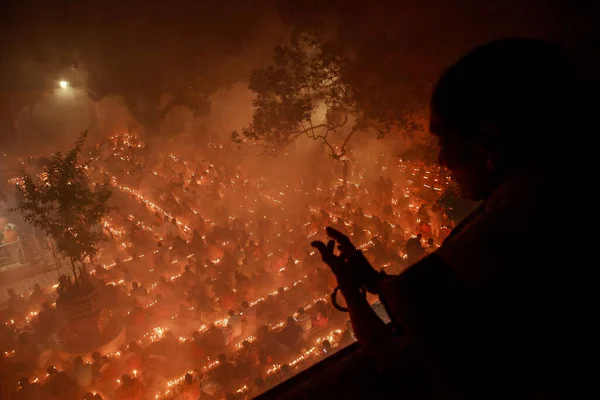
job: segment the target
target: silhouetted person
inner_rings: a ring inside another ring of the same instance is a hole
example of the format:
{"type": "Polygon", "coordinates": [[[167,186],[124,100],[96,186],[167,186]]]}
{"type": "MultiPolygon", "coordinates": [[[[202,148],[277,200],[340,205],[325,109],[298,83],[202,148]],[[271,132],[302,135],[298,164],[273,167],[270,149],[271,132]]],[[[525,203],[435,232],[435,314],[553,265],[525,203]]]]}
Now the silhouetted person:
{"type": "Polygon", "coordinates": [[[419,258],[423,256],[425,251],[421,244],[422,236],[419,232],[416,237],[409,239],[406,244],[405,250],[406,250],[407,260],[410,264],[416,262],[419,258]]]}
{"type": "Polygon", "coordinates": [[[344,234],[328,229],[331,243],[313,242],[335,274],[349,310],[355,335],[361,344],[376,356],[383,373],[381,379],[393,389],[397,398],[459,398],[463,399],[538,398],[599,398],[597,381],[598,331],[595,316],[599,299],[586,252],[575,253],[562,250],[560,232],[580,230],[598,221],[578,221],[564,205],[569,203],[570,192],[556,178],[563,165],[577,165],[577,171],[567,178],[569,187],[581,187],[589,178],[591,160],[581,142],[563,136],[584,132],[587,102],[593,98],[581,94],[583,88],[574,70],[564,56],[550,44],[536,40],[514,39],[493,42],[472,51],[443,74],[432,96],[430,129],[440,144],[440,161],[451,171],[462,196],[482,203],[452,231],[441,247],[397,276],[386,276],[375,271],[344,234]],[[398,336],[378,318],[359,288],[378,294],[393,322],[401,328],[398,336]],[[341,248],[343,257],[334,256],[335,240],[341,248]]]}

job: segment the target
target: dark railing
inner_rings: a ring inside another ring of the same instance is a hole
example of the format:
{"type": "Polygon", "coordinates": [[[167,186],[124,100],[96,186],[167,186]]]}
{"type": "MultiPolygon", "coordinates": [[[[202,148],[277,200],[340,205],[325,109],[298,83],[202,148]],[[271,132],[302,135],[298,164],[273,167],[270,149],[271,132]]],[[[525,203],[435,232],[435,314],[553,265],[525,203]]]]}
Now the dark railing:
{"type": "Polygon", "coordinates": [[[255,398],[258,400],[264,400],[277,399],[291,396],[291,393],[302,385],[306,384],[316,377],[322,375],[325,371],[338,364],[343,360],[356,353],[360,348],[359,342],[356,342],[349,345],[317,363],[293,376],[255,398]]]}
{"type": "MultiPolygon", "coordinates": [[[[306,398],[312,400],[330,396],[346,399],[357,398],[369,398],[377,392],[378,388],[382,389],[380,375],[376,372],[377,368],[372,359],[361,347],[358,342],[356,342],[343,348],[312,366],[298,373],[255,398],[261,400],[281,399],[288,398],[293,399],[306,398]]],[[[377,315],[388,325],[391,321],[383,305],[378,300],[372,306],[377,315]]]]}

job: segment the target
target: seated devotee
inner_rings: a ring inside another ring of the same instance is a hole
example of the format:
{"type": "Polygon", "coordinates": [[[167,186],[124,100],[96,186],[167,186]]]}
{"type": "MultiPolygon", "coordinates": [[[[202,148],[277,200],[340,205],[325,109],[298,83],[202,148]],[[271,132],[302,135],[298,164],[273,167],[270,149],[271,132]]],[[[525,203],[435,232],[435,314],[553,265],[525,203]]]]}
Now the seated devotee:
{"type": "Polygon", "coordinates": [[[219,364],[215,367],[214,372],[214,377],[217,383],[224,388],[229,388],[232,386],[235,375],[235,367],[232,363],[228,361],[226,355],[222,352],[218,357],[219,364]]]}
{"type": "Polygon", "coordinates": [[[198,400],[201,394],[200,391],[200,386],[199,382],[195,379],[191,373],[186,373],[181,390],[181,396],[180,394],[182,400],[198,400]]]}
{"type": "Polygon", "coordinates": [[[73,360],[73,366],[70,374],[71,378],[75,379],[79,386],[85,387],[91,384],[93,380],[93,369],[92,365],[88,363],[84,363],[82,357],[78,356],[73,360]]]}
{"type": "Polygon", "coordinates": [[[242,322],[241,315],[236,313],[232,308],[228,312],[229,317],[228,320],[228,325],[232,330],[232,334],[233,338],[236,338],[242,335],[242,322]]]}
{"type": "Polygon", "coordinates": [[[206,348],[208,357],[213,357],[223,351],[225,347],[225,337],[223,331],[217,327],[213,325],[208,330],[204,335],[204,341],[206,348]]]}
{"type": "Polygon", "coordinates": [[[308,335],[308,334],[312,328],[312,321],[311,316],[307,313],[303,307],[298,308],[298,314],[297,321],[302,330],[302,335],[304,339],[306,339],[308,335]]]}
{"type": "Polygon", "coordinates": [[[76,400],[80,399],[84,390],[78,385],[77,380],[70,376],[65,371],[57,371],[54,366],[49,366],[47,370],[48,377],[41,388],[48,399],[55,399],[76,400]]]}
{"type": "Polygon", "coordinates": [[[45,301],[46,295],[43,291],[41,287],[37,282],[34,286],[34,291],[30,294],[29,298],[29,302],[30,306],[38,306],[42,304],[45,301]]]}
{"type": "Polygon", "coordinates": [[[278,336],[279,342],[291,349],[297,345],[301,339],[302,333],[302,328],[298,324],[294,318],[290,316],[287,318],[286,325],[279,333],[278,336]]]}
{"type": "Polygon", "coordinates": [[[188,263],[184,267],[184,271],[181,275],[181,276],[177,281],[184,290],[187,290],[192,285],[195,280],[195,276],[194,271],[193,273],[191,267],[188,263]]]}
{"type": "MultiPolygon", "coordinates": [[[[378,362],[377,386],[394,391],[396,398],[511,398],[517,393],[527,399],[599,398],[596,369],[589,363],[600,355],[598,343],[599,327],[592,317],[598,305],[594,275],[584,257],[588,254],[556,251],[562,247],[563,238],[555,232],[578,231],[597,221],[578,221],[566,207],[571,193],[556,183],[556,161],[559,154],[563,164],[578,164],[580,175],[572,174],[570,185],[576,187],[589,179],[591,159],[581,142],[558,139],[564,134],[587,129],[588,97],[583,95],[584,89],[574,67],[558,49],[546,42],[530,39],[509,39],[496,41],[473,50],[444,73],[433,92],[430,129],[440,144],[440,160],[451,171],[463,197],[482,203],[448,235],[441,247],[396,276],[387,276],[374,269],[346,235],[328,228],[330,243],[313,242],[336,276],[346,302],[357,340],[378,362]],[[364,290],[378,295],[393,323],[385,325],[365,298],[364,290]],[[342,256],[334,254],[337,242],[342,256]]],[[[338,396],[342,383],[334,388],[338,396]]]]}
{"type": "Polygon", "coordinates": [[[37,323],[38,321],[37,328],[41,337],[45,338],[52,333],[57,325],[59,316],[58,315],[56,309],[52,308],[48,303],[43,303],[42,308],[38,314],[37,323]]]}
{"type": "Polygon", "coordinates": [[[140,286],[138,282],[134,281],[132,284],[132,290],[130,291],[130,295],[134,300],[136,305],[143,307],[150,303],[150,299],[146,289],[140,286]]]}
{"type": "Polygon", "coordinates": [[[24,377],[19,380],[19,389],[15,396],[15,400],[20,400],[41,399],[43,395],[42,386],[38,383],[31,383],[30,378],[24,377]]]}
{"type": "Polygon", "coordinates": [[[421,244],[421,241],[423,236],[420,232],[416,237],[409,239],[406,244],[406,249],[405,247],[407,258],[407,262],[412,263],[416,261],[424,255],[425,251],[421,244]]]}
{"type": "Polygon", "coordinates": [[[120,382],[120,386],[116,390],[114,395],[116,400],[141,400],[145,399],[145,392],[143,387],[138,378],[131,378],[131,376],[125,374],[121,376],[120,382]]]}
{"type": "Polygon", "coordinates": [[[256,307],[251,307],[247,301],[243,301],[241,307],[242,325],[244,332],[252,332],[256,327],[257,314],[256,307]]]}

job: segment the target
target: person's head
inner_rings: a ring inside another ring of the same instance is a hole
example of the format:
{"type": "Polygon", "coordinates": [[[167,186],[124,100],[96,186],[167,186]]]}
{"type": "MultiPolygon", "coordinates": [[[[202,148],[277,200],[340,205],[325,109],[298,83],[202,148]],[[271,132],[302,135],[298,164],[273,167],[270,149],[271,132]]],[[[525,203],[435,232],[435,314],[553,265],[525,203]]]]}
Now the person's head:
{"type": "Polygon", "coordinates": [[[132,287],[133,289],[137,289],[139,286],[138,282],[134,281],[133,283],[132,281],[132,287]]]}
{"type": "Polygon", "coordinates": [[[47,302],[43,302],[41,306],[42,310],[46,310],[46,311],[50,309],[50,304],[47,302]]]}
{"type": "Polygon", "coordinates": [[[423,236],[422,235],[421,233],[418,233],[416,237],[419,241],[421,241],[423,236]]]}
{"type": "Polygon", "coordinates": [[[429,246],[433,246],[434,242],[434,239],[433,238],[429,238],[427,241],[427,243],[429,246]]]}
{"type": "Polygon", "coordinates": [[[83,360],[81,356],[78,356],[74,358],[73,363],[75,368],[82,365],[83,364],[83,360]]]}
{"type": "Polygon", "coordinates": [[[231,317],[233,317],[235,315],[235,311],[231,309],[228,311],[228,315],[231,317]]]}
{"type": "Polygon", "coordinates": [[[132,378],[128,375],[127,374],[123,374],[120,379],[121,383],[124,385],[128,385],[132,383],[132,378]]]}
{"type": "Polygon", "coordinates": [[[463,197],[478,200],[487,198],[500,183],[518,171],[531,170],[551,162],[560,146],[567,141],[556,139],[573,129],[573,123],[577,122],[576,113],[579,85],[575,70],[564,55],[550,43],[533,39],[505,39],[492,42],[473,50],[448,69],[440,78],[432,96],[430,130],[438,139],[440,150],[440,163],[450,169],[463,197]]]}
{"type": "Polygon", "coordinates": [[[281,371],[284,373],[286,373],[290,372],[290,369],[289,364],[283,364],[281,367],[281,371]]]}
{"type": "Polygon", "coordinates": [[[193,383],[193,375],[189,372],[185,374],[185,378],[184,378],[186,383],[189,384],[193,383]]]}
{"type": "Polygon", "coordinates": [[[55,367],[55,366],[52,365],[50,366],[46,369],[47,374],[50,375],[54,375],[57,371],[55,367]]]}
{"type": "Polygon", "coordinates": [[[191,269],[190,265],[185,265],[184,270],[184,271],[189,273],[190,271],[191,273],[191,269]]]}
{"type": "Polygon", "coordinates": [[[25,332],[21,332],[18,336],[18,342],[22,345],[29,345],[30,343],[29,335],[25,332]]]}
{"type": "Polygon", "coordinates": [[[242,307],[242,308],[246,309],[249,308],[249,303],[247,301],[243,301],[241,305],[242,307]]]}
{"type": "Polygon", "coordinates": [[[324,340],[322,343],[322,347],[325,352],[329,352],[331,349],[331,344],[328,340],[324,340]]]}
{"type": "Polygon", "coordinates": [[[30,381],[28,377],[22,377],[18,382],[22,390],[26,388],[30,385],[30,381]]]}
{"type": "Polygon", "coordinates": [[[218,355],[218,360],[220,364],[223,364],[227,361],[226,356],[224,353],[222,353],[218,355]]]}
{"type": "Polygon", "coordinates": [[[287,319],[287,323],[288,325],[292,325],[296,323],[296,321],[293,316],[288,316],[287,319]]]}
{"type": "Polygon", "coordinates": [[[91,355],[92,359],[96,362],[100,362],[102,359],[102,357],[100,353],[95,351],[91,355]]]}

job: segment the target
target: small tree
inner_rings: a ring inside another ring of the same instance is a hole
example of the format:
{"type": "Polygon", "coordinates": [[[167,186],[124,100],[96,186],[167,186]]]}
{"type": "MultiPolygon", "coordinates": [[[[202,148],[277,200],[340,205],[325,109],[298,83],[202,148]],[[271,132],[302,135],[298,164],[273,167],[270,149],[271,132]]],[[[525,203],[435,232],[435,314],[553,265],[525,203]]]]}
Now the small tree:
{"type": "Polygon", "coordinates": [[[86,257],[93,258],[97,252],[97,244],[104,239],[101,230],[96,229],[104,215],[111,209],[106,203],[111,195],[107,182],[93,190],[89,188],[85,170],[87,166],[85,162],[79,160],[87,138],[87,131],[81,134],[72,149],[64,155],[60,152],[55,153],[48,164],[43,169],[40,178],[24,175],[24,185],[18,189],[22,195],[16,210],[22,213],[25,220],[54,240],[58,251],[70,260],[73,269],[73,273],[76,277],[75,261],[82,263],[86,257]]]}

